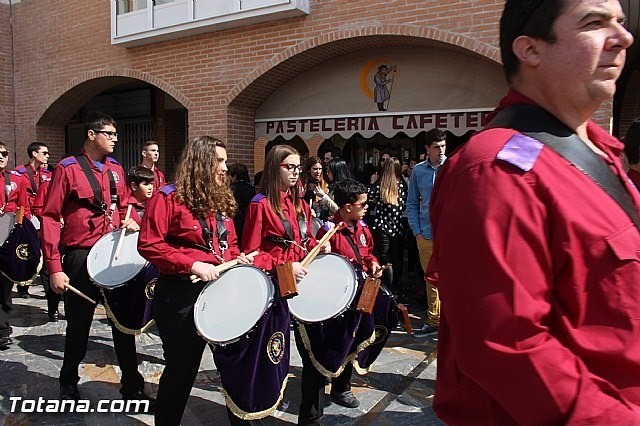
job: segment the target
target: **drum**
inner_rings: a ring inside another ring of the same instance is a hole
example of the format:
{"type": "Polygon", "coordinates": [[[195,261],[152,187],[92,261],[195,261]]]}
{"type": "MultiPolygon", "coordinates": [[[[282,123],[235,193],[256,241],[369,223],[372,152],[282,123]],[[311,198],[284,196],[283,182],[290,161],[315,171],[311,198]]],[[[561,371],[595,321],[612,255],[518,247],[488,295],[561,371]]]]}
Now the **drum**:
{"type": "Polygon", "coordinates": [[[15,221],[15,214],[11,212],[8,212],[0,215],[0,246],[2,246],[7,239],[14,227],[15,221]]]}
{"type": "Polygon", "coordinates": [[[114,261],[114,253],[122,232],[118,230],[105,235],[97,241],[91,249],[87,259],[87,265],[88,273],[92,281],[99,286],[108,289],[116,288],[126,283],[131,280],[143,269],[147,262],[138,252],[137,248],[138,236],[138,232],[124,234],[124,239],[119,254],[118,259],[114,261]]]}
{"type": "Polygon", "coordinates": [[[41,244],[36,231],[31,222],[27,220],[23,220],[22,215],[14,219],[12,213],[7,213],[2,216],[4,223],[2,226],[15,222],[4,242],[0,247],[0,272],[9,280],[19,285],[24,286],[30,285],[37,277],[42,266],[41,244]]]}
{"type": "Polygon", "coordinates": [[[103,288],[100,289],[103,295],[107,314],[119,330],[128,334],[137,335],[146,331],[153,323],[152,315],[153,299],[155,284],[159,275],[159,271],[157,267],[149,263],[137,274],[135,278],[123,285],[113,289],[108,290],[103,288]]]}
{"type": "Polygon", "coordinates": [[[230,269],[217,279],[208,283],[201,292],[194,306],[194,320],[198,334],[208,342],[217,345],[226,345],[234,342],[250,332],[263,315],[272,304],[274,295],[274,287],[268,275],[259,269],[252,266],[240,265],[230,269]]]}
{"type": "Polygon", "coordinates": [[[298,295],[291,299],[287,300],[291,314],[300,321],[309,323],[320,322],[338,316],[349,308],[358,290],[357,275],[351,263],[345,258],[336,254],[319,254],[308,267],[309,272],[305,278],[298,282],[298,295]]]}

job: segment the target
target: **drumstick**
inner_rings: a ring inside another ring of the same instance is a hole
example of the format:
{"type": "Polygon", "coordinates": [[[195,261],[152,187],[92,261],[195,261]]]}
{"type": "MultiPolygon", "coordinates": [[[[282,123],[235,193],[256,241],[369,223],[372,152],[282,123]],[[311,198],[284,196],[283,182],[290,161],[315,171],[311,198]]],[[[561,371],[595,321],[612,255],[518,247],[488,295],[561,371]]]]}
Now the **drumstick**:
{"type": "Polygon", "coordinates": [[[340,222],[324,235],[318,243],[307,255],[299,264],[304,267],[308,266],[315,258],[318,254],[321,249],[329,240],[342,226],[345,222],[340,222]]]}
{"type": "MultiPolygon", "coordinates": [[[[113,260],[117,260],[119,255],[120,250],[123,243],[124,236],[126,232],[126,228],[122,228],[120,233],[113,260]]],[[[130,217],[133,205],[129,203],[125,217],[124,222],[126,222],[130,217]]]]}
{"type": "Polygon", "coordinates": [[[90,298],[78,289],[67,283],[65,283],[64,286],[79,296],[90,302],[95,305],[97,305],[97,302],[90,298]]]}
{"type": "MultiPolygon", "coordinates": [[[[215,265],[216,272],[221,273],[237,265],[239,260],[235,259],[230,261],[229,261],[216,266],[215,265]]],[[[189,277],[192,283],[196,283],[202,280],[196,275],[194,274],[189,277]]],[[[260,250],[255,250],[257,251],[252,252],[245,256],[254,256],[258,254],[260,250]]]]}

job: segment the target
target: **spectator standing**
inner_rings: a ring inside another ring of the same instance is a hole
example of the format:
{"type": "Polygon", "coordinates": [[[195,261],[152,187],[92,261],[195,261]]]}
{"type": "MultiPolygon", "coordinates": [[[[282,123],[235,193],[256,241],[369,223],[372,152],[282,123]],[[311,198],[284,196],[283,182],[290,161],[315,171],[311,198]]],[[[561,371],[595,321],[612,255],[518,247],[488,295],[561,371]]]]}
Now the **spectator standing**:
{"type": "Polygon", "coordinates": [[[381,176],[378,183],[369,188],[369,196],[370,204],[376,205],[377,213],[374,220],[373,231],[374,240],[377,256],[382,264],[392,264],[392,267],[383,272],[383,280],[391,291],[396,295],[400,290],[399,282],[402,269],[403,256],[404,252],[403,241],[404,230],[402,216],[405,209],[407,196],[407,189],[402,178],[400,161],[396,158],[390,158],[383,163],[381,176]]]}
{"type": "MultiPolygon", "coordinates": [[[[421,267],[425,273],[433,251],[433,240],[434,236],[430,218],[430,199],[436,177],[440,168],[446,160],[445,152],[446,148],[446,139],[445,132],[438,128],[434,128],[427,132],[425,142],[426,159],[415,166],[411,174],[406,212],[409,225],[415,237],[419,254],[421,267]]],[[[418,335],[431,333],[438,330],[440,314],[440,302],[438,290],[430,279],[426,279],[427,311],[426,325],[421,329],[416,331],[418,335]]]]}

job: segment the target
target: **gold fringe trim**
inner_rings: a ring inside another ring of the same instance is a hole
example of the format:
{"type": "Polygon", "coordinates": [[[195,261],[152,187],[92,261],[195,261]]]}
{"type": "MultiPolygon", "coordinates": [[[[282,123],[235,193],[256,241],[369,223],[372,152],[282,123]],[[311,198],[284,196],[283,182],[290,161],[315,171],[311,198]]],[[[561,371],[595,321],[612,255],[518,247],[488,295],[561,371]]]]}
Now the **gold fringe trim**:
{"type": "Polygon", "coordinates": [[[239,408],[231,398],[222,386],[222,393],[225,399],[226,404],[229,409],[234,415],[242,420],[246,420],[248,421],[261,419],[270,415],[275,411],[277,407],[280,403],[283,397],[284,391],[286,387],[290,374],[287,374],[283,382],[280,392],[280,394],[275,404],[271,407],[265,410],[258,412],[247,412],[239,408]]]}
{"type": "Polygon", "coordinates": [[[31,278],[25,281],[15,281],[6,275],[4,272],[0,271],[0,274],[8,280],[19,286],[30,286],[33,282],[38,276],[42,268],[43,264],[43,256],[41,252],[41,254],[39,264],[38,264],[36,272],[31,278]]]}
{"type": "Polygon", "coordinates": [[[117,319],[115,315],[108,304],[106,296],[103,288],[99,288],[102,295],[102,301],[105,308],[107,315],[111,320],[114,324],[118,330],[126,334],[135,335],[139,335],[148,331],[148,329],[156,322],[152,319],[145,325],[140,329],[134,329],[128,328],[122,325],[117,319]]]}
{"type": "Polygon", "coordinates": [[[342,365],[336,372],[332,372],[325,368],[316,358],[311,349],[311,343],[303,323],[297,322],[296,323],[302,339],[303,344],[308,353],[313,365],[317,370],[319,372],[326,377],[331,378],[338,377],[349,363],[354,363],[354,367],[357,363],[357,357],[359,353],[375,342],[376,337],[375,333],[375,329],[370,338],[364,341],[357,346],[355,351],[348,355],[342,365]]]}

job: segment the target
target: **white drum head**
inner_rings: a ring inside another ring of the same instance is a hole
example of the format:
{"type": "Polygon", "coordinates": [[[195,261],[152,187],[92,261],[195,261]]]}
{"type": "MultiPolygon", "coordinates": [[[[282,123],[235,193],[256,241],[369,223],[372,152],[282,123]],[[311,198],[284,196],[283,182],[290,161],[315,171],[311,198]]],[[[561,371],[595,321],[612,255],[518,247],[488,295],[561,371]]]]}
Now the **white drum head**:
{"type": "Polygon", "coordinates": [[[15,214],[11,212],[0,215],[0,246],[4,244],[14,227],[15,214]]]}
{"type": "Polygon", "coordinates": [[[345,311],[350,305],[356,295],[357,287],[357,275],[352,265],[344,257],[334,254],[325,254],[317,256],[307,268],[309,272],[304,279],[297,284],[298,295],[287,300],[291,314],[299,320],[310,323],[323,321],[334,317],[345,311]]]}
{"type": "Polygon", "coordinates": [[[121,233],[119,229],[100,238],[92,248],[87,259],[87,267],[90,278],[98,285],[108,289],[115,288],[126,283],[137,275],[143,268],[147,262],[138,252],[137,248],[138,236],[138,232],[130,233],[126,233],[119,253],[118,259],[114,261],[114,255],[121,233]]]}
{"type": "Polygon", "coordinates": [[[194,307],[194,320],[198,333],[207,341],[214,344],[230,344],[249,332],[255,325],[272,303],[274,289],[269,277],[263,271],[251,266],[240,265],[229,270],[216,280],[208,283],[199,295],[194,307]]]}

